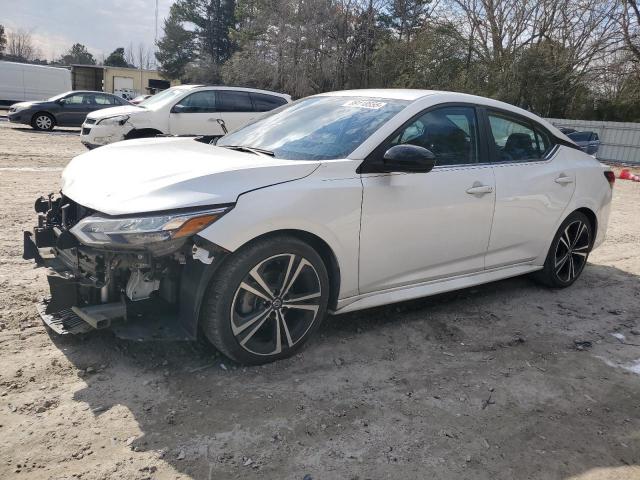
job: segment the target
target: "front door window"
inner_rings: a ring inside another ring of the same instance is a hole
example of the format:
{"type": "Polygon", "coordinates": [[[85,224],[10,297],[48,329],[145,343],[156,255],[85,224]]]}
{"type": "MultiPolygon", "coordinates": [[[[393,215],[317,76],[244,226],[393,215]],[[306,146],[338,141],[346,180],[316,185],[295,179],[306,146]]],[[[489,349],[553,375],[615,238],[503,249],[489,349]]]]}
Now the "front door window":
{"type": "Polygon", "coordinates": [[[471,107],[457,107],[453,106],[441,108],[427,112],[413,121],[391,140],[390,145],[409,144],[423,147],[431,151],[436,157],[436,166],[446,166],[478,163],[478,130],[475,109],[471,107]]]}

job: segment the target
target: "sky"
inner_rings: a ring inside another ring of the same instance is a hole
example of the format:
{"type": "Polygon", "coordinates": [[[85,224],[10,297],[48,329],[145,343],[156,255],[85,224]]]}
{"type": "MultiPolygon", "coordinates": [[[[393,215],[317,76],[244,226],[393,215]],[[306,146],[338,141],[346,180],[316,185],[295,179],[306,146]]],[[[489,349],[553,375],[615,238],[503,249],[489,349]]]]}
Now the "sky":
{"type": "MultiPolygon", "coordinates": [[[[84,44],[97,60],[101,60],[118,47],[127,47],[131,44],[136,48],[141,42],[151,49],[154,44],[155,0],[0,0],[0,22],[8,30],[23,29],[30,32],[34,43],[41,53],[41,57],[50,60],[58,57],[75,43],[84,44]]],[[[158,0],[158,37],[162,36],[163,19],[167,17],[172,0],[158,0]]]]}

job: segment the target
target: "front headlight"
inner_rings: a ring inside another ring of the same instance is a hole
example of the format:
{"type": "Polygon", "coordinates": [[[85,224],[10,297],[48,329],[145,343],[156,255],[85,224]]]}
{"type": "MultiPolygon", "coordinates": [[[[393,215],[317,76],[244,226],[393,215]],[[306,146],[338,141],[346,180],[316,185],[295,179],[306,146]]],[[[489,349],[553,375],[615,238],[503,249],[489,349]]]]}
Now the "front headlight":
{"type": "Polygon", "coordinates": [[[131,217],[111,217],[96,215],[85,217],[74,226],[71,231],[81,243],[89,246],[130,248],[134,249],[151,248],[162,242],[170,242],[179,247],[186,238],[199,232],[218,219],[228,211],[231,207],[224,207],[194,212],[181,212],[131,217]]]}
{"type": "Polygon", "coordinates": [[[119,116],[108,117],[97,122],[98,125],[113,126],[117,126],[115,125],[121,126],[125,124],[130,117],[127,115],[117,115],[119,116]]]}

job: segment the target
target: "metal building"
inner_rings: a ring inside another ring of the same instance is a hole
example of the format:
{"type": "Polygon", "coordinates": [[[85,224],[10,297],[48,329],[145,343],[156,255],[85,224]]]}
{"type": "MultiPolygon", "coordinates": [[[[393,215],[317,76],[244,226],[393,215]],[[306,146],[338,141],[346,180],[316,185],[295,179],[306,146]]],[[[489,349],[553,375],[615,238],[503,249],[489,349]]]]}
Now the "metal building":
{"type": "Polygon", "coordinates": [[[129,99],[142,94],[153,94],[177,84],[177,82],[171,82],[162,78],[157,70],[145,70],[132,68],[86,65],[72,65],[71,69],[72,75],[72,85],[73,89],[105,91],[129,99]]]}

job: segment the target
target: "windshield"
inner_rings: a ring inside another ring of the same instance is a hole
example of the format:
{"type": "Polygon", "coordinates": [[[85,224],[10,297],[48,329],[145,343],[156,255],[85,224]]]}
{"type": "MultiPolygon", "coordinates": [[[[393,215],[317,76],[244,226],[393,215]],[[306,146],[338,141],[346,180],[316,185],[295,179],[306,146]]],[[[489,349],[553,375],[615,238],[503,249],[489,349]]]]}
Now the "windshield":
{"type": "Polygon", "coordinates": [[[178,97],[180,95],[185,92],[185,88],[177,88],[173,87],[175,88],[170,88],[154,95],[139,103],[138,106],[149,108],[149,107],[163,105],[178,97]]]}
{"type": "Polygon", "coordinates": [[[319,96],[300,100],[286,107],[279,109],[249,125],[220,139],[217,146],[243,146],[272,152],[276,158],[302,160],[320,160],[345,158],[392,117],[408,105],[407,101],[378,98],[331,96],[319,96]]]}
{"type": "Polygon", "coordinates": [[[593,132],[575,132],[573,133],[569,133],[567,136],[574,141],[579,142],[589,141],[591,137],[592,133],[593,132]]]}
{"type": "Polygon", "coordinates": [[[50,101],[55,101],[57,100],[65,97],[71,93],[72,93],[70,90],[69,92],[65,92],[52,97],[47,100],[50,101]]]}

